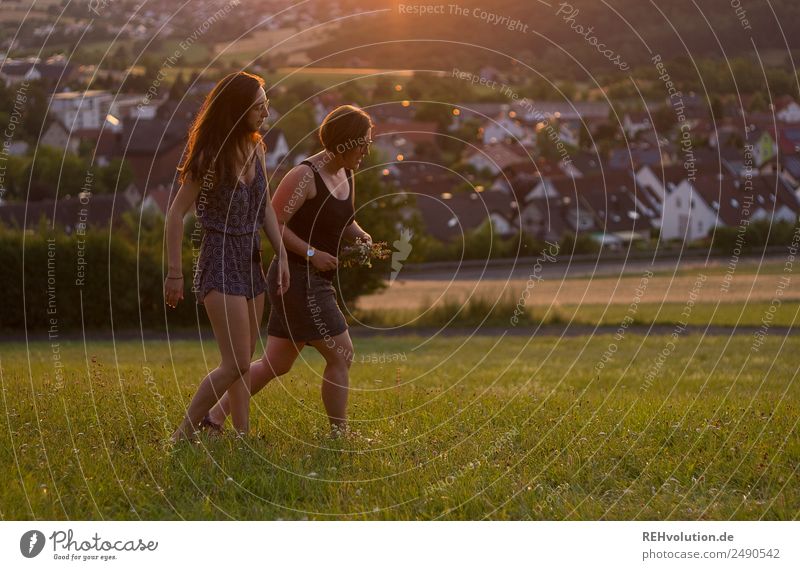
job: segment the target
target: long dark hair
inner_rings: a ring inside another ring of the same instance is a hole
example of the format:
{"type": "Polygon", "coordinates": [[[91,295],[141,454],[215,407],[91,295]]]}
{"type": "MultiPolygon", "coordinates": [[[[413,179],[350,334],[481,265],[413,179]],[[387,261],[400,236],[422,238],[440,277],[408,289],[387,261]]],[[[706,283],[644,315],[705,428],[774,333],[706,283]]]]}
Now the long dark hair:
{"type": "Polygon", "coordinates": [[[265,83],[261,77],[241,71],[232,73],[219,81],[208,95],[190,129],[185,157],[178,169],[181,183],[189,176],[196,181],[200,181],[210,174],[215,182],[231,181],[239,177],[235,174],[237,151],[245,151],[247,142],[251,141],[257,144],[264,144],[260,133],[249,130],[245,121],[245,116],[256,98],[258,91],[265,83]]]}

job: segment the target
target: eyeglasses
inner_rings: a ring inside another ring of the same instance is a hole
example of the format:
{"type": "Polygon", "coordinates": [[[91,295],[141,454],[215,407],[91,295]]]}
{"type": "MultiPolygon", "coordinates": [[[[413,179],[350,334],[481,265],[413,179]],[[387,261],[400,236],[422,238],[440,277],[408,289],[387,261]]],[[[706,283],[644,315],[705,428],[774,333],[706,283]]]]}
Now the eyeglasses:
{"type": "Polygon", "coordinates": [[[268,112],[269,110],[270,105],[270,101],[268,99],[263,102],[263,103],[258,104],[260,103],[254,104],[251,108],[251,110],[255,110],[259,108],[259,107],[263,107],[264,110],[268,112]]]}
{"type": "Polygon", "coordinates": [[[374,141],[370,139],[370,140],[367,141],[359,145],[359,149],[362,153],[366,153],[369,152],[370,148],[374,141]]]}

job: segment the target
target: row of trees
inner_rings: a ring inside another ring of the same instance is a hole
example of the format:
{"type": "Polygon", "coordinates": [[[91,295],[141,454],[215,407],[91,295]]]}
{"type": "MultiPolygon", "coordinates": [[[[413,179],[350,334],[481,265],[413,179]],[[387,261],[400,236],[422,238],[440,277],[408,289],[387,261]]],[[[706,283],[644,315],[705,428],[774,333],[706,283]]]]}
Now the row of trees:
{"type": "Polygon", "coordinates": [[[124,190],[134,178],[129,164],[121,159],[114,159],[104,166],[92,164],[89,151],[78,155],[47,146],[39,146],[35,155],[17,156],[9,156],[4,180],[6,192],[5,199],[34,201],[45,199],[59,199],[68,196],[75,196],[81,191],[88,175],[92,178],[91,191],[97,193],[111,193],[124,190]]]}

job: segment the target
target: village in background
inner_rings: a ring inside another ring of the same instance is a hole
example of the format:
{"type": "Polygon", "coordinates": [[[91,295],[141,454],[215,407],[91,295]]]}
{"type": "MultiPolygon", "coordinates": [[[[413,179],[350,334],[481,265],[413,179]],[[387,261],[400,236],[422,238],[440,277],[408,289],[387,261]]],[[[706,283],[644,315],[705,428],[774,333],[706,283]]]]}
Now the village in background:
{"type": "MultiPolygon", "coordinates": [[[[198,2],[178,29],[167,11],[148,5],[144,12],[127,3],[77,3],[57,27],[49,23],[61,2],[35,2],[35,8],[54,7],[24,20],[27,34],[6,35],[0,67],[1,123],[8,126],[3,146],[0,226],[32,230],[44,219],[68,235],[89,227],[110,228],[129,212],[137,219],[163,218],[177,189],[176,168],[184,152],[188,128],[215,81],[231,71],[243,68],[266,78],[272,110],[264,131],[271,188],[294,165],[318,148],[314,128],[336,105],[354,103],[369,111],[375,123],[372,155],[367,166],[379,186],[370,196],[378,207],[394,209],[393,228],[383,228],[390,237],[412,226],[419,237],[444,245],[427,259],[463,258],[463,248],[452,246],[476,236],[527,243],[566,242],[574,253],[634,249],[714,247],[713,236],[734,234],[750,224],[795,226],[800,210],[800,112],[795,85],[779,76],[781,86],[770,92],[750,80],[751,90],[692,91],[685,60],[643,65],[644,78],[633,88],[620,79],[600,85],[560,78],[546,83],[522,65],[461,67],[422,71],[370,68],[373,62],[352,54],[338,67],[322,67],[312,60],[314,48],[335,36],[339,23],[311,36],[299,32],[336,19],[351,2],[316,4],[313,9],[263,15],[270,2],[256,6],[243,2],[198,2]],[[258,30],[232,40],[238,24],[264,19],[258,30]],[[68,47],[88,32],[96,37],[75,54],[68,47]]],[[[30,8],[30,2],[11,2],[8,20],[30,8]]],[[[532,249],[508,248],[503,256],[537,255],[532,249]]],[[[737,72],[755,74],[759,68],[737,61],[737,72]]]]}

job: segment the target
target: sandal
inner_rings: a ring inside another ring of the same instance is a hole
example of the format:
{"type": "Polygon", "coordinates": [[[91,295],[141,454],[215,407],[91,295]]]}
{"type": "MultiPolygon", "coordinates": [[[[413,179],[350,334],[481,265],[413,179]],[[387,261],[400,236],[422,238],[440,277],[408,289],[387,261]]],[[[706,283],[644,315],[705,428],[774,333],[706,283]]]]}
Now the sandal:
{"type": "Polygon", "coordinates": [[[207,415],[200,421],[199,426],[202,431],[207,431],[216,435],[222,435],[224,429],[222,424],[218,424],[212,421],[208,415],[207,415]]]}

